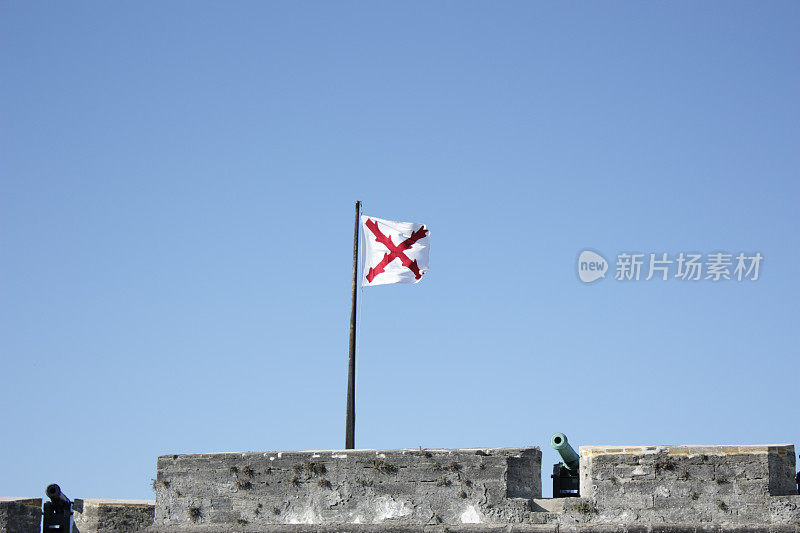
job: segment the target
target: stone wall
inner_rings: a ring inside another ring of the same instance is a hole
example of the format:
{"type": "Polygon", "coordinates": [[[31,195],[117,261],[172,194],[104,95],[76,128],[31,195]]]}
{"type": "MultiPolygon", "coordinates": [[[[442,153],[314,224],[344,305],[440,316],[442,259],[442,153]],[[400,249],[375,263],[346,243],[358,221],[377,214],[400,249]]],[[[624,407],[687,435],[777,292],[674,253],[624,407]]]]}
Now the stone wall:
{"type": "MultiPolygon", "coordinates": [[[[73,519],[75,526],[75,533],[133,533],[142,531],[153,523],[154,511],[154,502],[149,500],[75,500],[73,519]]],[[[0,498],[0,533],[42,533],[42,498],[0,498]]]]}
{"type": "Polygon", "coordinates": [[[796,533],[800,532],[800,526],[786,525],[754,525],[744,527],[732,524],[665,524],[653,525],[649,524],[631,525],[605,524],[580,524],[572,525],[550,524],[540,525],[520,523],[507,524],[418,525],[404,524],[337,524],[318,525],[305,524],[236,525],[229,526],[217,525],[196,525],[191,530],[182,528],[166,526],[155,526],[146,533],[344,533],[796,533]]]}
{"type": "Polygon", "coordinates": [[[0,497],[0,533],[41,533],[41,518],[42,498],[22,498],[0,497]]]}
{"type": "Polygon", "coordinates": [[[165,456],[158,459],[156,514],[152,532],[260,531],[264,532],[353,530],[412,531],[487,531],[500,526],[505,531],[606,531],[656,527],[672,531],[717,530],[800,531],[800,500],[793,480],[795,471],[794,446],[787,445],[766,446],[589,446],[581,448],[581,498],[541,499],[541,453],[535,448],[377,451],[373,450],[344,451],[183,455],[165,456]]]}
{"type": "Polygon", "coordinates": [[[74,520],[76,533],[134,533],[144,529],[153,523],[154,513],[154,500],[122,500],[88,499],[83,501],[81,510],[74,513],[74,520]]]}
{"type": "Polygon", "coordinates": [[[727,523],[800,524],[800,501],[794,481],[795,469],[794,447],[790,445],[769,446],[641,446],[637,447],[587,446],[580,447],[580,490],[587,521],[626,523],[727,523]]]}
{"type": "Polygon", "coordinates": [[[375,523],[416,524],[503,523],[522,522],[530,512],[532,499],[541,497],[541,451],[537,448],[503,448],[499,449],[407,450],[382,451],[362,450],[303,452],[231,453],[163,456],[158,458],[155,525],[162,526],[232,524],[238,527],[274,524],[312,523],[317,524],[375,523]]]}
{"type": "MultiPolygon", "coordinates": [[[[170,455],[158,458],[155,510],[151,501],[87,500],[76,506],[75,521],[78,533],[209,533],[213,532],[296,533],[381,532],[385,533],[578,532],[770,532],[800,533],[800,495],[796,495],[794,446],[788,445],[762,446],[586,446],[580,448],[581,498],[541,499],[541,454],[538,448],[465,449],[444,450],[367,450],[170,455]]],[[[0,498],[0,533],[39,533],[41,499],[0,498]]]]}

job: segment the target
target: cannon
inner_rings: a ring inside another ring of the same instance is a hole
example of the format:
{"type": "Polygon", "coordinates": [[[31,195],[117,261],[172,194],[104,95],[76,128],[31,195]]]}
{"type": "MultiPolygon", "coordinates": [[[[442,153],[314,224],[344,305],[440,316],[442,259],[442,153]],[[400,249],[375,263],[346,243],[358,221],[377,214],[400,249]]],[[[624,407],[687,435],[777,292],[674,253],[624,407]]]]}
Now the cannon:
{"type": "Polygon", "coordinates": [[[43,531],[47,532],[56,531],[60,533],[74,533],[73,508],[73,503],[62,491],[58,484],[51,484],[46,487],[45,494],[51,500],[43,504],[43,531]]]}
{"type": "Polygon", "coordinates": [[[567,437],[562,433],[556,433],[551,438],[551,445],[560,455],[566,468],[571,471],[578,471],[580,462],[579,456],[569,443],[567,437]]]}
{"type": "Polygon", "coordinates": [[[556,450],[562,458],[562,462],[556,463],[553,467],[553,473],[551,476],[553,480],[553,498],[572,497],[579,497],[579,471],[580,459],[578,455],[569,443],[567,437],[562,433],[557,433],[552,436],[550,441],[552,448],[556,450]]]}

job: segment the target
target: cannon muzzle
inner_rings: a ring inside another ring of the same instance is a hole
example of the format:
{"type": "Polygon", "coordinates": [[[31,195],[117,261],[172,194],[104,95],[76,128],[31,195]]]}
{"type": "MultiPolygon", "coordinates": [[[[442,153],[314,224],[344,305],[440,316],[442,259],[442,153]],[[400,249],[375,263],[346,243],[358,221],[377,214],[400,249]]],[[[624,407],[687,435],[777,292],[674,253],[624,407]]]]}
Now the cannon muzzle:
{"type": "Polygon", "coordinates": [[[572,471],[577,472],[579,468],[580,460],[579,456],[569,444],[566,436],[562,433],[556,433],[551,438],[551,446],[558,452],[562,459],[566,469],[572,471]]]}
{"type": "Polygon", "coordinates": [[[72,503],[63,493],[58,484],[51,484],[46,487],[45,493],[51,501],[56,512],[66,510],[64,509],[69,509],[72,503]]]}

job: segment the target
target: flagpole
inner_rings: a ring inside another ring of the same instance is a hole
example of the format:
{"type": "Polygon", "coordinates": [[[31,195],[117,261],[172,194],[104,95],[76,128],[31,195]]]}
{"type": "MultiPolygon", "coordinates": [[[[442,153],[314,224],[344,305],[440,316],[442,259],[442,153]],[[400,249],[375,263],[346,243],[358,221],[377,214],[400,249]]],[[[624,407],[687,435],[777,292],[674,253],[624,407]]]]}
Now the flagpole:
{"type": "Polygon", "coordinates": [[[356,348],[356,324],[358,275],[357,271],[358,263],[358,250],[360,215],[361,202],[357,201],[355,207],[355,217],[353,258],[350,331],[349,344],[349,356],[348,379],[347,397],[345,449],[354,449],[355,445],[355,370],[356,348]]]}

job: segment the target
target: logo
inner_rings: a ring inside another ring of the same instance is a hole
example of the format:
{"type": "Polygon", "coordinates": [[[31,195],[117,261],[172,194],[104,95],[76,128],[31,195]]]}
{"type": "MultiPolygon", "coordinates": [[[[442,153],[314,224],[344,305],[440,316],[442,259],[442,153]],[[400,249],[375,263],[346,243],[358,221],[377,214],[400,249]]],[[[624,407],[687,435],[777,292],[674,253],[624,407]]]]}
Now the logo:
{"type": "MultiPolygon", "coordinates": [[[[656,280],[660,281],[677,280],[691,282],[709,280],[713,282],[730,281],[757,281],[760,276],[760,271],[764,256],[759,252],[748,253],[742,252],[736,254],[727,252],[701,253],[683,251],[672,255],[663,252],[655,253],[621,252],[617,254],[613,280],[623,282],[656,280]]],[[[603,256],[591,250],[583,250],[578,257],[578,276],[583,283],[590,283],[604,277],[610,265],[603,256]]]]}
{"type": "Polygon", "coordinates": [[[605,277],[605,274],[608,269],[608,262],[601,255],[589,250],[585,250],[580,253],[578,260],[578,275],[581,281],[585,283],[590,283],[605,277]]]}

